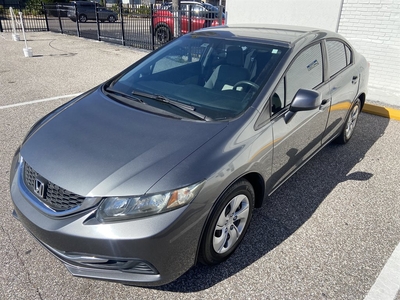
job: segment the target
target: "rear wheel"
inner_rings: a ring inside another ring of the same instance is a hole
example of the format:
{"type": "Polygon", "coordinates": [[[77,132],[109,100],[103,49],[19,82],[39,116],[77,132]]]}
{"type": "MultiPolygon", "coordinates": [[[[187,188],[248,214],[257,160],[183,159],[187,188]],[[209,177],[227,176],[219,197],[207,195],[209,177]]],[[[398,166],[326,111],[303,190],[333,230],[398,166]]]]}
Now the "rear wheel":
{"type": "Polygon", "coordinates": [[[242,240],[246,232],[250,222],[254,205],[254,190],[251,184],[247,180],[243,179],[237,182],[233,185],[225,192],[216,205],[206,226],[202,240],[199,253],[199,262],[210,265],[217,264],[226,260],[236,249],[242,240]]]}
{"type": "Polygon", "coordinates": [[[350,139],[353,136],[354,130],[358,120],[359,114],[361,111],[361,101],[358,99],[356,99],[349,113],[345,123],[342,131],[340,135],[337,137],[336,142],[342,144],[346,144],[350,139]]]}
{"type": "Polygon", "coordinates": [[[84,14],[80,14],[79,17],[79,22],[84,23],[87,21],[87,16],[84,14]]]}
{"type": "Polygon", "coordinates": [[[110,15],[108,18],[108,20],[110,23],[114,23],[116,20],[115,16],[114,15],[110,15]]]}
{"type": "Polygon", "coordinates": [[[171,33],[168,27],[164,26],[159,26],[158,28],[157,26],[155,33],[156,41],[162,44],[169,42],[171,39],[171,33]]]}

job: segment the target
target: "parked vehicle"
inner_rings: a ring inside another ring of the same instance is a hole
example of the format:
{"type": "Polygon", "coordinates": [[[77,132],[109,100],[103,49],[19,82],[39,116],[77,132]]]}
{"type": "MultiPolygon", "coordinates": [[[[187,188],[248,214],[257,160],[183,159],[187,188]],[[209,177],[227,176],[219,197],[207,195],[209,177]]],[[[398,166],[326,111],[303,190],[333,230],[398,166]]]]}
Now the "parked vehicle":
{"type": "MultiPolygon", "coordinates": [[[[219,8],[207,3],[203,3],[194,1],[181,1],[180,5],[181,19],[181,32],[184,34],[188,32],[197,30],[202,28],[221,25],[219,22],[219,8]],[[189,17],[191,21],[189,23],[189,17]]],[[[153,17],[154,32],[156,39],[156,41],[162,44],[172,40],[174,29],[174,19],[177,18],[173,13],[172,5],[170,2],[163,5],[160,9],[155,11],[153,17]]],[[[223,12],[221,19],[223,25],[225,22],[225,15],[223,12]]]]}
{"type": "MultiPolygon", "coordinates": [[[[66,15],[75,23],[77,15],[79,22],[84,23],[88,20],[96,20],[96,2],[80,1],[73,1],[77,8],[77,14],[75,11],[75,6],[70,5],[66,15]]],[[[111,23],[118,21],[118,14],[113,11],[109,10],[104,7],[98,5],[97,8],[98,15],[98,19],[103,22],[107,21],[111,23]]]]}
{"type": "Polygon", "coordinates": [[[337,33],[298,27],[244,27],[222,26],[189,33],[158,49],[108,81],[61,106],[35,123],[14,155],[10,172],[10,186],[15,216],[41,244],[63,262],[73,275],[146,286],[160,285],[173,281],[198,262],[213,265],[228,259],[242,241],[250,222],[254,208],[262,205],[263,201],[324,146],[334,140],[343,144],[348,142],[354,133],[358,117],[366,98],[369,67],[364,57],[337,33]]]}

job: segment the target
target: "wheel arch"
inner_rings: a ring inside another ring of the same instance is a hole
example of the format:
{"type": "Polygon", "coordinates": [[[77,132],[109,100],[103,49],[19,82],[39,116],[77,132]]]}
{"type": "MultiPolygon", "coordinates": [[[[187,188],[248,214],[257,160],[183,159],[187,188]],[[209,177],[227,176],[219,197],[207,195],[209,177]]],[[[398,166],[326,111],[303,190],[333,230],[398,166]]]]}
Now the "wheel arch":
{"type": "Polygon", "coordinates": [[[362,93],[356,98],[360,99],[361,103],[361,111],[365,103],[366,98],[366,94],[364,93],[362,93]]]}
{"type": "Polygon", "coordinates": [[[260,208],[262,205],[264,199],[265,193],[265,185],[263,177],[258,173],[252,172],[254,173],[248,173],[234,181],[236,182],[242,178],[243,178],[250,182],[250,183],[253,187],[255,195],[255,208],[260,208]]]}
{"type": "Polygon", "coordinates": [[[154,26],[154,30],[155,32],[158,28],[162,27],[166,27],[171,33],[171,30],[168,24],[164,22],[160,22],[158,23],[154,26]]]}
{"type": "Polygon", "coordinates": [[[265,194],[265,185],[263,177],[259,173],[255,172],[244,174],[231,182],[221,193],[214,202],[209,211],[205,221],[200,235],[196,253],[194,265],[198,263],[199,253],[204,234],[205,229],[210,219],[210,217],[215,206],[227,190],[237,182],[243,179],[247,180],[252,186],[254,191],[255,196],[255,200],[254,207],[256,208],[260,208],[263,202],[265,194]]]}

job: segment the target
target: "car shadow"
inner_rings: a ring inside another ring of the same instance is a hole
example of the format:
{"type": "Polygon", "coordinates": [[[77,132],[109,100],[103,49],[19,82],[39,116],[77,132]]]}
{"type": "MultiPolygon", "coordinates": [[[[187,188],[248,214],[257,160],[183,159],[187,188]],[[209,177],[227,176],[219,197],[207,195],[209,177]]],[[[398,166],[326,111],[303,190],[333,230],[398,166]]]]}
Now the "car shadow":
{"type": "Polygon", "coordinates": [[[205,266],[198,264],[172,283],[156,288],[162,290],[187,293],[200,291],[211,287],[237,273],[252,264],[279,245],[289,237],[310,218],[329,193],[341,183],[349,180],[362,181],[369,180],[374,174],[363,172],[355,172],[349,173],[353,168],[360,161],[379,138],[383,135],[388,124],[389,119],[362,113],[359,118],[359,122],[352,138],[347,145],[340,145],[333,143],[329,144],[314,157],[266,200],[260,209],[255,209],[249,229],[241,244],[233,255],[224,263],[214,266],[205,266]]]}

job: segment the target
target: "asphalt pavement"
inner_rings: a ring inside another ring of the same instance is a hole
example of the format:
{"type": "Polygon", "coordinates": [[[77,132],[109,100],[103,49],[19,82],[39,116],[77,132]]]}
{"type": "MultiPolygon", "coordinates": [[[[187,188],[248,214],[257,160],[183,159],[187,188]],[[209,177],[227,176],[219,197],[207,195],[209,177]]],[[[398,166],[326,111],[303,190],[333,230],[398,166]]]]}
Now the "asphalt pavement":
{"type": "MultiPolygon", "coordinates": [[[[159,288],[140,288],[114,283],[73,277],[62,264],[38,244],[12,215],[12,205],[9,192],[9,169],[14,151],[35,121],[66,101],[106,80],[148,53],[146,51],[48,32],[27,33],[28,45],[33,51],[33,57],[25,58],[22,50],[25,46],[23,41],[11,41],[11,33],[0,33],[0,175],[0,299],[234,299],[363,299],[368,295],[374,299],[389,291],[394,292],[385,299],[400,300],[399,289],[381,275],[390,267],[400,263],[397,259],[400,239],[400,203],[399,198],[400,150],[400,122],[371,114],[362,113],[352,140],[345,146],[331,144],[321,151],[305,166],[274,193],[261,209],[255,211],[248,233],[234,255],[224,263],[213,267],[195,266],[175,282],[159,288]]],[[[388,276],[400,277],[395,268],[388,276]]]]}

